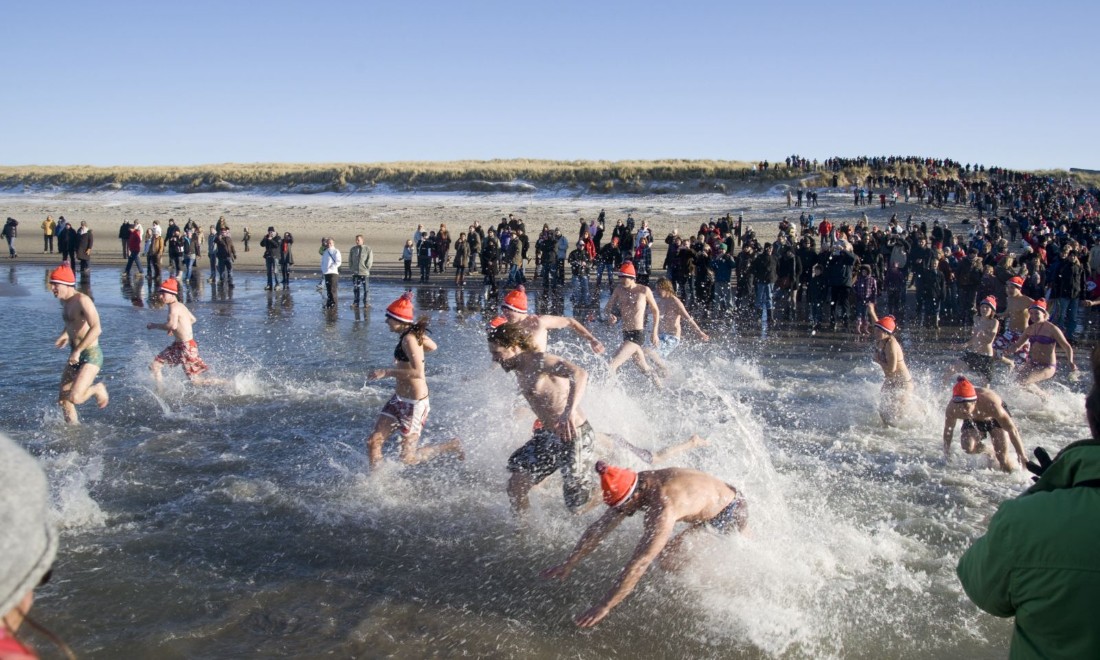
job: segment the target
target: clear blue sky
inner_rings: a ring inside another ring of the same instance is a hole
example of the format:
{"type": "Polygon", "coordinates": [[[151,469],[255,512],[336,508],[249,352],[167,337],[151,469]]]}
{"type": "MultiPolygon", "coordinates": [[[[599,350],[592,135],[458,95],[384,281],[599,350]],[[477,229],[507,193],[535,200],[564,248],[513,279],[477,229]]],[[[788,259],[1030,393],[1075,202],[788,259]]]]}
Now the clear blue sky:
{"type": "Polygon", "coordinates": [[[485,159],[522,157],[560,159],[705,158],[749,160],[872,154],[934,155],[1019,168],[1100,167],[1097,131],[1100,2],[856,2],[540,2],[113,2],[7,2],[1,32],[0,164],[154,165],[276,161],[305,162],[485,159]]]}

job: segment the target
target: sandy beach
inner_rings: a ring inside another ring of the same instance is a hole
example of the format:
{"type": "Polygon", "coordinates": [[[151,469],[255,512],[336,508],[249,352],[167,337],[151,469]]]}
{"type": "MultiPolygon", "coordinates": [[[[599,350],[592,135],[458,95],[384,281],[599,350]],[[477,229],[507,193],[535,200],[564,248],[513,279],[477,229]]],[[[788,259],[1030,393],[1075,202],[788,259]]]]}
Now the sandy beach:
{"type": "MultiPolygon", "coordinates": [[[[873,224],[884,226],[893,212],[902,220],[911,213],[917,221],[938,218],[955,224],[965,217],[965,207],[935,209],[917,204],[902,204],[882,210],[877,206],[853,206],[847,189],[822,189],[818,208],[787,208],[784,195],[787,186],[780,184],[764,194],[708,194],[644,196],[596,196],[424,194],[344,195],[332,193],[309,195],[258,195],[234,193],[147,195],[118,192],[48,195],[0,195],[0,213],[20,220],[16,262],[52,264],[57,258],[42,254],[42,223],[47,215],[64,216],[76,225],[85,220],[96,236],[91,265],[93,271],[120,268],[125,264],[117,232],[124,220],[139,220],[146,228],[156,219],[165,228],[172,217],[181,225],[191,218],[208,228],[224,215],[230,226],[238,255],[236,268],[254,272],[265,268],[259,243],[268,226],[294,235],[295,277],[319,272],[318,246],[322,237],[332,236],[345,258],[357,234],[361,233],[376,255],[372,277],[396,282],[402,278],[401,249],[419,224],[436,231],[444,223],[454,239],[476,221],[486,227],[511,213],[524,220],[533,245],[529,256],[534,257],[533,243],[544,224],[561,229],[570,240],[576,237],[581,219],[591,220],[605,209],[608,233],[616,221],[632,213],[637,222],[648,221],[654,234],[653,267],[658,272],[665,255],[664,237],[675,228],[682,234],[693,234],[701,224],[729,212],[735,219],[740,212],[763,240],[773,240],[778,222],[785,216],[796,222],[801,211],[829,217],[836,224],[847,219],[854,224],[865,211],[873,224]],[[242,237],[246,226],[252,235],[249,252],[245,252],[242,237]]],[[[446,277],[435,277],[441,285],[454,279],[450,269],[446,277]]],[[[205,253],[198,265],[206,266],[205,253]]]]}

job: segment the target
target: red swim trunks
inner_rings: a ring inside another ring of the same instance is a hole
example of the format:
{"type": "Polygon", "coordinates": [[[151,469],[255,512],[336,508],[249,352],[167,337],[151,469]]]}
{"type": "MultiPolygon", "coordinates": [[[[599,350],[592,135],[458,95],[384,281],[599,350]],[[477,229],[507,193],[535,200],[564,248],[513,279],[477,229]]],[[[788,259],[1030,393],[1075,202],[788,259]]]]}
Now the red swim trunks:
{"type": "Polygon", "coordinates": [[[187,342],[177,341],[166,348],[156,357],[155,361],[170,365],[182,365],[187,376],[192,377],[207,371],[208,367],[198,354],[197,343],[193,338],[187,342]]]}

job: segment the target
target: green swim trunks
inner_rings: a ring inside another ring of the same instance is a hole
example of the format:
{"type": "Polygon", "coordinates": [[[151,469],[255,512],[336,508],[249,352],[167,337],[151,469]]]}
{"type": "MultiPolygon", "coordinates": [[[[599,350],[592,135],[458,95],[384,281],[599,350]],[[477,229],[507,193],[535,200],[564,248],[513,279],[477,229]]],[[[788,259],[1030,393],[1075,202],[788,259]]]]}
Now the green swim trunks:
{"type": "Polygon", "coordinates": [[[103,365],[103,354],[101,349],[97,344],[83,350],[80,354],[78,364],[72,367],[78,369],[86,364],[94,365],[101,369],[103,365]]]}

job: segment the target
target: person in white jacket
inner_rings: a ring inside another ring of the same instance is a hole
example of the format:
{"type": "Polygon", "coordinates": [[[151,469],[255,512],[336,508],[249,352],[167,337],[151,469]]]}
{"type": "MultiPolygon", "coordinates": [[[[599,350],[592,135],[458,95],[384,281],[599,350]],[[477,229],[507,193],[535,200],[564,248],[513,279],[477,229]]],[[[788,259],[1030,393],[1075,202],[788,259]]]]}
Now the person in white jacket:
{"type": "Polygon", "coordinates": [[[335,246],[334,239],[330,238],[326,240],[326,248],[321,256],[321,270],[324,278],[327,295],[326,308],[332,308],[336,307],[336,292],[339,273],[339,269],[342,263],[341,253],[335,246]]]}

